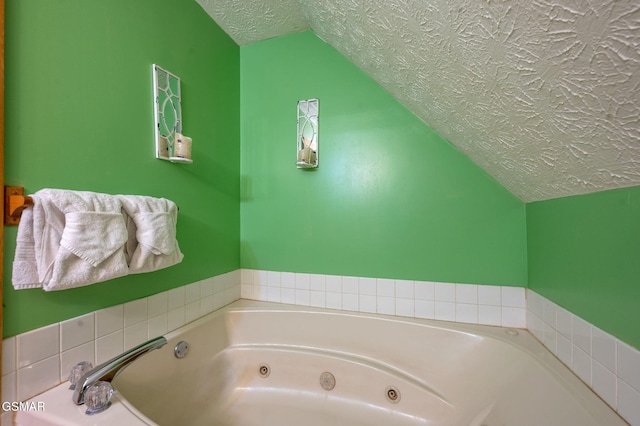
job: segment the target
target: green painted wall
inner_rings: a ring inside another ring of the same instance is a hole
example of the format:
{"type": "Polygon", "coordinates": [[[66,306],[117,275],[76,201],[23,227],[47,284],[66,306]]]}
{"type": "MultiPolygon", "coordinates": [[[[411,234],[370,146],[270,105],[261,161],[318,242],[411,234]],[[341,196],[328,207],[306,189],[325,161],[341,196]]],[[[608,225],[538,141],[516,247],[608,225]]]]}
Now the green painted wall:
{"type": "Polygon", "coordinates": [[[241,47],[241,258],[243,267],[271,270],[501,285],[527,286],[525,205],[422,122],[334,49],[308,31],[241,47]],[[296,169],[296,104],[299,99],[320,98],[320,167],[313,171],[296,169]]]}
{"type": "Polygon", "coordinates": [[[11,267],[15,246],[16,228],[5,227],[4,280],[4,337],[101,308],[131,300],[239,268],[239,48],[193,0],[110,0],[106,1],[48,0],[16,0],[6,2],[6,185],[23,185],[28,193],[47,187],[114,193],[140,194],[169,198],[179,205],[178,237],[185,259],[181,264],[161,271],[131,276],[78,289],[47,293],[41,290],[14,291],[11,285],[11,267]],[[154,158],[151,65],[157,63],[182,78],[184,132],[193,138],[193,165],[172,164],[154,158]]]}
{"type": "Polygon", "coordinates": [[[640,348],[640,243],[640,186],[624,189],[609,191],[527,204],[527,223],[529,287],[568,310],[635,347],[640,348]]]}

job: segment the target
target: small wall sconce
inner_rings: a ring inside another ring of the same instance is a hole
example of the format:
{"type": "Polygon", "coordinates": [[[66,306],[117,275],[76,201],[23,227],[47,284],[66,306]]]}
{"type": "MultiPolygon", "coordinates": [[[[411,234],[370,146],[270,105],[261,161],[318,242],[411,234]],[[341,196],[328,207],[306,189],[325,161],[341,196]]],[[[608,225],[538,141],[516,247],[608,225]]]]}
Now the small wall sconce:
{"type": "Polygon", "coordinates": [[[319,118],[319,99],[312,99],[308,100],[299,100],[297,106],[297,168],[317,168],[319,163],[319,140],[318,136],[319,118]]]}
{"type": "Polygon", "coordinates": [[[182,135],[182,117],[180,83],[180,78],[155,64],[152,66],[153,74],[154,102],[154,123],[155,155],[159,159],[183,163],[192,163],[191,154],[191,138],[182,135]]]}

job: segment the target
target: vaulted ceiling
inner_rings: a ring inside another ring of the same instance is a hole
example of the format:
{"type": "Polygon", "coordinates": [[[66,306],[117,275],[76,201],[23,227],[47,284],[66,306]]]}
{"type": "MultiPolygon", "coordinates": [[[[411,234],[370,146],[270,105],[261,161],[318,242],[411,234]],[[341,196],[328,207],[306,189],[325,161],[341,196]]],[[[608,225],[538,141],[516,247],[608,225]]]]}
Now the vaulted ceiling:
{"type": "Polygon", "coordinates": [[[529,202],[618,188],[640,185],[640,2],[635,0],[235,0],[196,0],[240,46],[309,28],[374,79],[415,114],[468,156],[524,202],[529,202]]]}

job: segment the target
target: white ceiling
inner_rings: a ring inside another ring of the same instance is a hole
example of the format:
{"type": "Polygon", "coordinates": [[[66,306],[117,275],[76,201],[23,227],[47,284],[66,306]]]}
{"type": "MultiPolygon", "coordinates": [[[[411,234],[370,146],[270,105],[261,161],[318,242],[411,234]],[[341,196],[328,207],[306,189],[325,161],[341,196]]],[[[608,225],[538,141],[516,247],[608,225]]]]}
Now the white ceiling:
{"type": "Polygon", "coordinates": [[[368,74],[425,122],[456,146],[524,202],[529,202],[618,188],[640,185],[640,0],[234,0],[196,0],[205,10],[240,46],[309,28],[368,74]]]}

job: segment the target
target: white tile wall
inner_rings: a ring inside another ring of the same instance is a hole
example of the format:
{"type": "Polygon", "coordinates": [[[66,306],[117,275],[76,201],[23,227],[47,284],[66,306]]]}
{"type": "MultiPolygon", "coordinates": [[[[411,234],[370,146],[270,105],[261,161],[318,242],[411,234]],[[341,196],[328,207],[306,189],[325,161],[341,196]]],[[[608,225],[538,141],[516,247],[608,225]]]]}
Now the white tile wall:
{"type": "Polygon", "coordinates": [[[137,324],[146,320],[148,315],[147,312],[147,298],[144,298],[136,300],[124,304],[124,324],[125,328],[137,324]]]}
{"type": "Polygon", "coordinates": [[[23,368],[60,353],[60,324],[54,324],[27,332],[17,336],[17,351],[18,367],[23,368]]]}
{"type": "Polygon", "coordinates": [[[92,313],[66,321],[60,323],[60,350],[63,352],[70,349],[95,340],[95,315],[92,313]]]}
{"type": "Polygon", "coordinates": [[[18,369],[17,374],[17,389],[16,393],[18,401],[23,401],[45,390],[55,386],[61,382],[59,372],[60,364],[59,359],[59,355],[55,355],[18,369]]]}
{"type": "Polygon", "coordinates": [[[241,297],[250,299],[354,311],[433,319],[523,328],[526,327],[526,300],[524,287],[501,287],[471,284],[430,282],[406,280],[380,279],[363,277],[342,276],[241,269],[241,297]]]}
{"type": "Polygon", "coordinates": [[[537,338],[584,382],[627,421],[633,425],[640,425],[640,351],[621,341],[531,290],[527,290],[527,328],[537,338]]]}
{"type": "Polygon", "coordinates": [[[124,324],[124,305],[118,305],[97,311],[94,313],[96,318],[95,325],[96,323],[96,337],[102,337],[122,329],[124,324]]]}
{"type": "Polygon", "coordinates": [[[20,401],[28,399],[67,380],[69,371],[78,362],[87,360],[97,365],[148,339],[164,334],[240,298],[240,269],[154,295],[97,311],[2,340],[2,395],[4,401],[20,401]]]}

